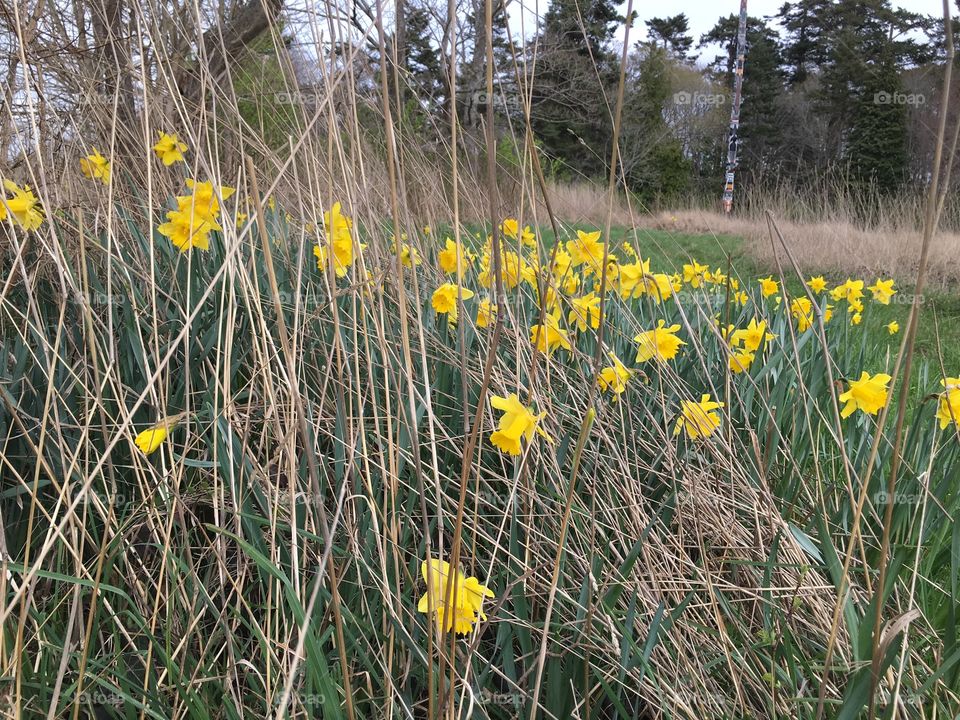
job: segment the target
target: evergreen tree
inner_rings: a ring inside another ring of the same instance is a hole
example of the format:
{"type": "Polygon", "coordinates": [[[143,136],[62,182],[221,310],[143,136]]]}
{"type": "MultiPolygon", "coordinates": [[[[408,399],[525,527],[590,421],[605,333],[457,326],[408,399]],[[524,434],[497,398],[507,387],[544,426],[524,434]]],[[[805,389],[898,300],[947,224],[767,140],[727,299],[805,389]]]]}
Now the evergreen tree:
{"type": "Polygon", "coordinates": [[[825,41],[825,35],[829,26],[832,13],[830,0],[799,0],[795,2],[785,2],[775,17],[784,29],[785,40],[782,50],[783,62],[787,69],[787,77],[791,84],[800,85],[806,81],[812,70],[821,66],[826,58],[827,49],[825,41]]]}
{"type": "Polygon", "coordinates": [[[527,46],[530,52],[536,47],[536,74],[532,79],[532,124],[536,137],[548,155],[565,163],[571,170],[590,176],[603,175],[609,161],[612,129],[607,97],[612,97],[618,75],[618,59],[609,47],[619,18],[613,0],[553,0],[545,16],[538,39],[527,46]]]}
{"type": "MultiPolygon", "coordinates": [[[[761,19],[748,16],[746,32],[746,52],[739,136],[741,141],[741,153],[738,159],[742,174],[762,174],[782,157],[784,120],[781,116],[779,100],[784,90],[784,75],[778,34],[761,19]]],[[[732,14],[718,20],[714,27],[700,38],[700,46],[718,44],[726,51],[709,66],[732,97],[736,58],[739,17],[732,14]]]]}
{"type": "Polygon", "coordinates": [[[891,193],[897,190],[903,182],[907,163],[906,150],[906,135],[907,107],[901,100],[903,96],[899,71],[891,53],[872,66],[872,71],[868,74],[848,136],[845,149],[845,158],[848,162],[854,178],[861,183],[874,185],[882,194],[891,193]]]}
{"type": "Polygon", "coordinates": [[[671,93],[671,64],[674,60],[668,50],[654,42],[638,43],[625,100],[623,138],[624,157],[623,162],[628,185],[647,206],[654,206],[665,200],[675,200],[689,188],[692,162],[684,153],[683,145],[664,120],[664,110],[671,93]]]}
{"type": "Polygon", "coordinates": [[[653,18],[645,22],[648,30],[648,35],[651,42],[671,52],[677,58],[681,60],[689,60],[689,53],[693,43],[693,39],[689,34],[689,24],[687,16],[682,13],[677,15],[665,18],[653,18]]]}

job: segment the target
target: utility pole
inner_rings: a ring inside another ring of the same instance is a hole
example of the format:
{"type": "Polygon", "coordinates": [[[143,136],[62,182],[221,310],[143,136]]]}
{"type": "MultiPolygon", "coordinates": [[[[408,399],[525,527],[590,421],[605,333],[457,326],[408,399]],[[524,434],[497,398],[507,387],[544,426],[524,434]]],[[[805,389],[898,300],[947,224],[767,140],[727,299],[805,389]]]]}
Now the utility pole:
{"type": "Polygon", "coordinates": [[[728,214],[732,211],[735,174],[737,163],[737,155],[739,147],[739,126],[746,44],[747,6],[747,0],[741,0],[737,41],[737,51],[734,75],[734,95],[731,107],[731,113],[728,137],[728,147],[723,198],[723,212],[728,214]]]}

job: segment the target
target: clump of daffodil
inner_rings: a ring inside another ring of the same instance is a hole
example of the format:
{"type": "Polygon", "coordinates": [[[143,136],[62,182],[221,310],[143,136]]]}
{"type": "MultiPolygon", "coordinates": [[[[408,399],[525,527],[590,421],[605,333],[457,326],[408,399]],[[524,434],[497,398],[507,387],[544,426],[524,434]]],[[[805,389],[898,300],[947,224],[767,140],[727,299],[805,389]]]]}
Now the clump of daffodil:
{"type": "Polygon", "coordinates": [[[221,187],[216,193],[211,182],[198,183],[188,178],[186,185],[192,191],[191,195],[177,196],[177,210],[166,212],[167,222],[158,226],[158,232],[169,239],[182,253],[194,247],[203,250],[209,250],[209,232],[223,230],[217,221],[220,213],[220,198],[227,199],[234,193],[234,189],[229,187],[221,187]]]}
{"type": "Polygon", "coordinates": [[[439,252],[438,259],[441,269],[448,274],[453,274],[457,272],[459,266],[461,274],[467,269],[472,259],[468,253],[463,248],[462,244],[456,242],[448,237],[445,240],[445,248],[439,252]]]}
{"type": "Polygon", "coordinates": [[[693,440],[708,437],[714,433],[721,423],[720,416],[714,411],[724,407],[724,403],[711,401],[709,394],[703,394],[700,401],[686,400],[681,401],[681,412],[674,428],[674,435],[678,435],[681,431],[685,431],[688,437],[693,440]]]}
{"type": "Polygon", "coordinates": [[[187,145],[180,140],[176,134],[169,134],[159,131],[159,141],[152,148],[154,152],[164,165],[168,167],[177,162],[185,161],[183,153],[187,150],[187,145]]]}
{"type": "Polygon", "coordinates": [[[941,384],[944,388],[944,392],[939,397],[938,404],[937,417],[941,429],[944,429],[952,422],[956,425],[960,426],[960,378],[951,378],[949,377],[941,380],[941,384]]]}
{"type": "Polygon", "coordinates": [[[95,147],[90,154],[80,159],[80,169],[84,176],[89,179],[99,180],[105,185],[109,184],[111,173],[111,164],[95,147]]]}
{"type": "Polygon", "coordinates": [[[491,434],[490,440],[493,445],[502,451],[512,455],[518,455],[522,452],[521,443],[521,438],[529,445],[535,432],[546,438],[546,434],[539,426],[540,421],[545,417],[546,412],[536,415],[520,402],[516,394],[511,394],[507,397],[493,396],[491,400],[491,406],[503,413],[498,424],[498,429],[491,434]]]}
{"type": "Polygon", "coordinates": [[[493,304],[489,298],[483,298],[479,304],[476,320],[476,324],[478,328],[486,328],[495,321],[497,309],[497,306],[493,304]]]}
{"type": "Polygon", "coordinates": [[[329,260],[332,255],[334,271],[337,277],[344,277],[354,262],[357,248],[352,232],[353,224],[352,219],[343,213],[340,202],[336,202],[329,211],[324,211],[323,222],[323,237],[313,249],[314,254],[317,258],[319,271],[325,271],[329,260]]]}
{"type": "Polygon", "coordinates": [[[664,321],[660,320],[656,329],[640,333],[634,339],[639,345],[636,362],[645,362],[652,359],[663,363],[676,357],[680,347],[687,344],[675,335],[680,329],[680,325],[676,324],[666,327],[664,321]]]}
{"type": "Polygon", "coordinates": [[[864,280],[853,280],[848,278],[844,283],[837,286],[830,292],[831,297],[834,301],[845,300],[854,307],[863,308],[859,301],[863,296],[864,280]]]}
{"type": "Polygon", "coordinates": [[[827,288],[827,284],[823,276],[819,276],[811,277],[806,283],[807,287],[815,294],[821,294],[827,288]]]}
{"type": "Polygon", "coordinates": [[[758,280],[761,288],[761,293],[764,298],[777,294],[779,291],[779,284],[769,276],[758,280]]]}
{"type": "MultiPolygon", "coordinates": [[[[500,253],[501,269],[501,275],[505,289],[512,290],[528,275],[527,264],[524,258],[515,252],[502,248],[500,253]]],[[[487,251],[481,259],[481,270],[477,278],[481,286],[488,289],[492,287],[494,280],[494,273],[492,253],[487,251]]]]}
{"type": "Polygon", "coordinates": [[[137,435],[134,440],[135,445],[146,455],[150,455],[158,449],[166,439],[171,431],[176,427],[183,418],[185,414],[181,413],[176,415],[166,417],[162,419],[156,424],[144,430],[137,435]]]}
{"type": "Polygon", "coordinates": [[[566,245],[567,250],[575,267],[585,266],[582,272],[585,276],[589,276],[593,273],[600,275],[602,271],[605,251],[605,244],[600,242],[601,232],[597,231],[588,233],[578,229],[576,240],[568,241],[566,245]]]}
{"type": "Polygon", "coordinates": [[[11,180],[3,180],[3,187],[10,197],[0,196],[0,223],[11,217],[22,228],[29,231],[38,229],[43,221],[44,217],[39,205],[39,201],[35,196],[28,185],[20,187],[11,180]]]}
{"type": "Polygon", "coordinates": [[[627,384],[633,372],[625,366],[615,354],[611,351],[609,354],[612,364],[601,369],[597,382],[601,391],[608,391],[612,393],[615,401],[626,389],[627,384]]]}
{"type": "Polygon", "coordinates": [[[421,570],[427,589],[418,602],[418,612],[426,614],[435,614],[438,625],[444,631],[452,630],[457,634],[468,634],[479,620],[487,620],[482,608],[483,598],[495,598],[494,593],[479,582],[476,577],[467,577],[458,570],[454,570],[452,580],[450,565],[445,561],[432,558],[423,562],[421,570]]]}
{"type": "Polygon", "coordinates": [[[767,331],[766,321],[753,318],[746,328],[737,330],[733,333],[731,342],[735,345],[742,345],[745,351],[752,352],[756,352],[766,342],[775,339],[776,336],[767,331]]]}
{"type": "Polygon", "coordinates": [[[888,395],[887,386],[891,379],[891,375],[880,373],[871,376],[868,372],[863,371],[859,380],[849,382],[847,391],[839,396],[839,402],[846,403],[841,412],[841,417],[846,418],[853,414],[858,409],[868,414],[875,415],[886,404],[888,395]]]}
{"type": "Polygon", "coordinates": [[[448,318],[451,323],[456,323],[458,316],[458,297],[465,301],[473,297],[474,293],[470,290],[453,283],[444,283],[432,294],[432,305],[434,310],[439,314],[447,314],[448,318]]]}
{"type": "Polygon", "coordinates": [[[559,347],[569,351],[572,347],[567,331],[561,327],[559,317],[555,314],[551,313],[544,316],[544,324],[535,324],[531,326],[530,335],[531,341],[539,352],[550,355],[559,347]]]}
{"type": "Polygon", "coordinates": [[[600,318],[600,298],[594,291],[588,294],[571,300],[571,310],[569,311],[567,320],[569,324],[574,325],[582,332],[586,331],[588,325],[594,329],[598,329],[600,318]]]}
{"type": "Polygon", "coordinates": [[[689,264],[684,264],[682,268],[683,272],[683,282],[695,289],[699,288],[702,284],[706,282],[706,274],[709,273],[709,266],[700,264],[694,260],[689,264]]]}
{"type": "Polygon", "coordinates": [[[885,280],[877,279],[873,285],[867,288],[872,294],[873,300],[884,305],[889,305],[892,297],[897,292],[894,286],[894,279],[885,280]]]}

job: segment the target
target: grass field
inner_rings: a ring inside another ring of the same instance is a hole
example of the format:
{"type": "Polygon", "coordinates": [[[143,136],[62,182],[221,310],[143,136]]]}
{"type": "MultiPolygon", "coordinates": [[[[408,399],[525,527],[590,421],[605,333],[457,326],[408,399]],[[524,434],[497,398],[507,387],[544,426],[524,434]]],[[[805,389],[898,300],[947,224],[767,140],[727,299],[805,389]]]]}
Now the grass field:
{"type": "MultiPolygon", "coordinates": [[[[857,718],[874,693],[882,713],[906,706],[919,718],[957,712],[956,581],[959,567],[956,423],[936,417],[960,392],[940,385],[931,342],[915,373],[893,503],[886,501],[896,436],[877,412],[896,396],[869,384],[844,401],[861,372],[889,372],[899,339],[881,328],[892,318],[905,323],[906,306],[864,299],[864,323],[852,328],[840,303],[822,342],[757,282],[771,271],[752,262],[736,239],[617,229],[606,239],[592,227],[563,228],[561,269],[550,233],[506,236],[498,257],[466,227],[460,255],[445,242],[452,228],[409,229],[398,244],[381,222],[351,218],[346,206],[298,221],[278,206],[256,219],[256,196],[195,186],[180,205],[222,221],[204,240],[177,235],[177,213],[132,203],[113,210],[125,237],[95,217],[48,216],[33,235],[9,227],[13,249],[46,270],[11,288],[3,300],[3,392],[4,630],[3,661],[8,707],[23,717],[94,710],[112,717],[488,717],[818,717],[857,718]],[[739,279],[743,299],[733,303],[729,280],[669,280],[693,259],[739,279]],[[603,244],[619,261],[599,312],[603,244]],[[457,596],[443,595],[435,584],[450,579],[457,596]],[[238,225],[227,219],[246,206],[252,210],[238,225]],[[887,635],[873,632],[878,606],[887,635]],[[716,316],[734,327],[723,337],[716,316]]],[[[939,296],[924,304],[924,336],[951,346],[952,324],[932,321],[955,302],[939,296]]]]}

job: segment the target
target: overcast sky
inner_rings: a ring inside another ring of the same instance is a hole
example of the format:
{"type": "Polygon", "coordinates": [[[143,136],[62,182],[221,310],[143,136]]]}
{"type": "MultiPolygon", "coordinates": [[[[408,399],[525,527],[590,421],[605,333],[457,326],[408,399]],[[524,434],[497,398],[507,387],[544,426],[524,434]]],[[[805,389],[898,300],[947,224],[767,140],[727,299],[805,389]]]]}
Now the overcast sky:
{"type": "MultiPolygon", "coordinates": [[[[721,16],[739,13],[739,0],[634,0],[634,10],[640,15],[630,32],[631,45],[637,40],[646,39],[646,28],[644,21],[654,17],[666,17],[682,13],[687,15],[695,45],[701,36],[710,30],[721,16]]],[[[509,0],[508,7],[510,14],[510,24],[513,34],[530,36],[536,28],[536,17],[545,13],[550,0],[509,0]]],[[[893,0],[893,5],[917,13],[942,16],[942,0],[893,0]]],[[[748,0],[748,15],[764,17],[775,14],[785,0],[748,0]]],[[[627,6],[626,1],[619,6],[620,13],[625,15],[627,6]]],[[[617,31],[617,38],[623,40],[623,27],[617,31]]]]}

